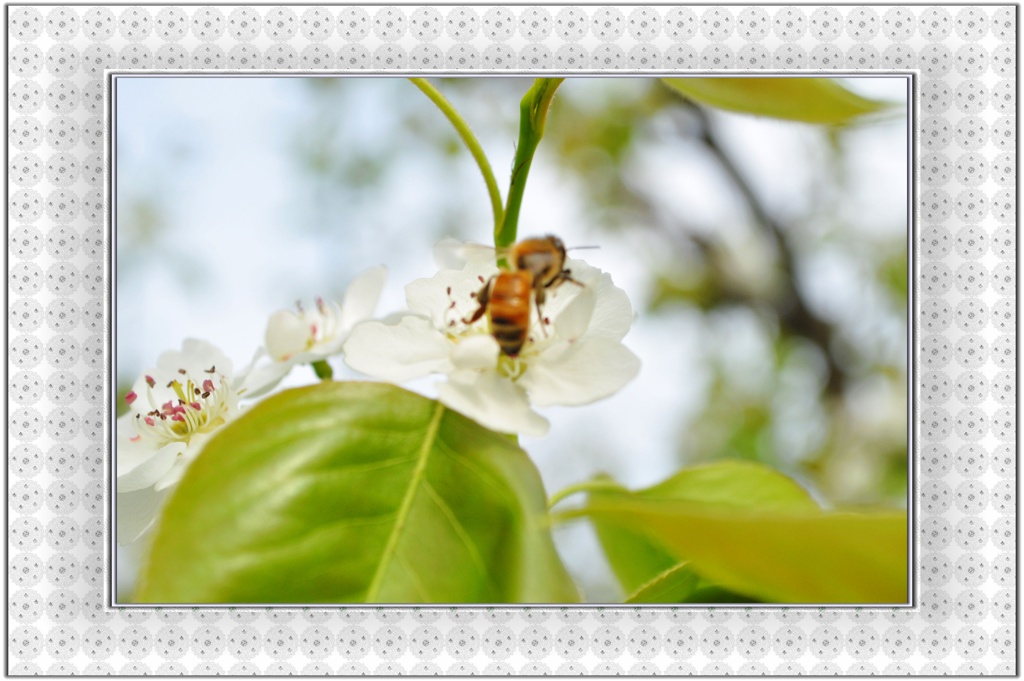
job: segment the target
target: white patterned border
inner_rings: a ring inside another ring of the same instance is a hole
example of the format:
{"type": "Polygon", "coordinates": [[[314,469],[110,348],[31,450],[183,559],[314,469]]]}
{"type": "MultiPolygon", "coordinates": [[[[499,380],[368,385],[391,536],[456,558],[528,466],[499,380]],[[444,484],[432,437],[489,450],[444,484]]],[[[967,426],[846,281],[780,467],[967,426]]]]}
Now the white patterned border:
{"type": "Polygon", "coordinates": [[[871,674],[1016,674],[1016,269],[1016,6],[361,6],[90,6],[8,5],[8,168],[9,316],[8,671],[12,674],[354,674],[651,674],[871,674]],[[103,443],[105,314],[104,135],[103,69],[532,69],[633,71],[655,69],[920,69],[917,291],[922,316],[918,320],[918,609],[576,609],[114,610],[104,607],[107,569],[103,443]]]}

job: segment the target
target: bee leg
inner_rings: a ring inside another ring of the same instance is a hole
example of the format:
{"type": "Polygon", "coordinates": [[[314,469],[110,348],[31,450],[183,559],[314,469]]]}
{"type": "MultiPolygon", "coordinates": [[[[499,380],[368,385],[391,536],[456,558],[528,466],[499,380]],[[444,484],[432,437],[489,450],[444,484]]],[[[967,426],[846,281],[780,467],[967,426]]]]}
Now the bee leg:
{"type": "Polygon", "coordinates": [[[540,319],[542,332],[547,336],[546,325],[546,321],[541,311],[541,307],[546,299],[546,290],[551,289],[566,281],[576,284],[577,286],[584,287],[585,285],[581,282],[572,278],[570,269],[565,268],[554,277],[543,287],[536,289],[535,294],[535,303],[537,310],[538,318],[540,319]]]}
{"type": "Polygon", "coordinates": [[[485,312],[489,301],[490,289],[493,277],[486,281],[481,289],[476,295],[476,299],[478,303],[478,307],[470,317],[460,320],[466,324],[472,324],[481,318],[485,312]]]}
{"type": "Polygon", "coordinates": [[[583,288],[584,284],[572,278],[570,269],[564,269],[559,274],[554,280],[561,281],[566,281],[577,285],[583,288]]]}
{"type": "Polygon", "coordinates": [[[563,269],[563,270],[551,278],[543,288],[541,291],[545,289],[553,289],[565,282],[569,282],[581,287],[586,285],[572,278],[570,269],[563,269]]]}
{"type": "Polygon", "coordinates": [[[546,323],[547,321],[544,317],[541,307],[544,302],[546,297],[543,288],[535,290],[535,303],[534,307],[536,308],[538,319],[540,323],[540,327],[545,338],[548,336],[546,329],[546,323]]]}

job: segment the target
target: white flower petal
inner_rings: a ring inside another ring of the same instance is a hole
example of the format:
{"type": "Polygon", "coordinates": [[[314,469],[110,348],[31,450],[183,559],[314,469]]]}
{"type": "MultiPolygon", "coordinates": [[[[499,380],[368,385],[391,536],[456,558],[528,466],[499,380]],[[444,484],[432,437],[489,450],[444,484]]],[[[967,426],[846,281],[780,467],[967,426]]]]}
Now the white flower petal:
{"type": "Polygon", "coordinates": [[[586,285],[589,285],[604,273],[602,270],[582,260],[573,258],[567,258],[565,262],[565,268],[570,270],[572,278],[586,285]]]}
{"type": "Polygon", "coordinates": [[[311,331],[308,321],[288,310],[279,310],[270,315],[265,334],[265,345],[272,359],[279,362],[287,360],[297,354],[306,350],[311,337],[311,331]]]}
{"type": "Polygon", "coordinates": [[[244,383],[244,378],[253,370],[257,363],[263,356],[267,356],[268,352],[264,346],[259,346],[255,352],[251,361],[239,374],[237,378],[237,383],[240,385],[244,383]]]}
{"type": "Polygon", "coordinates": [[[155,491],[159,492],[169,488],[175,485],[180,481],[192,460],[193,460],[201,447],[194,448],[190,446],[189,451],[176,459],[170,469],[155,483],[153,487],[155,491]]]}
{"type": "Polygon", "coordinates": [[[566,265],[575,281],[581,282],[582,286],[568,282],[564,282],[554,289],[548,289],[546,302],[543,308],[543,315],[553,320],[559,319],[585,290],[593,293],[596,302],[584,336],[601,336],[621,340],[627,333],[634,320],[634,314],[627,295],[623,290],[615,286],[610,275],[579,260],[567,260],[566,265]]]}
{"type": "Polygon", "coordinates": [[[470,263],[496,263],[496,249],[482,244],[463,242],[450,237],[440,240],[433,248],[434,259],[440,268],[447,269],[460,270],[470,263]]]}
{"type": "Polygon", "coordinates": [[[117,451],[117,492],[129,492],[153,486],[168,473],[181,453],[185,451],[186,445],[180,442],[175,442],[156,449],[150,447],[147,455],[139,461],[138,450],[144,449],[146,445],[125,448],[119,443],[117,451]],[[135,465],[131,465],[131,460],[135,460],[135,465]],[[136,452],[130,453],[133,448],[136,452]]]}
{"type": "Polygon", "coordinates": [[[135,413],[148,411],[153,408],[158,408],[167,401],[177,402],[178,397],[172,388],[166,384],[171,380],[181,377],[176,371],[172,373],[162,369],[150,369],[147,373],[139,376],[132,386],[132,391],[136,396],[136,400],[144,400],[140,402],[133,402],[131,406],[133,419],[135,413]],[[148,384],[147,378],[153,378],[155,384],[151,389],[148,384]],[[144,409],[140,409],[140,404],[144,406],[144,409]],[[149,400],[152,395],[152,404],[149,400]]]}
{"type": "Polygon", "coordinates": [[[444,328],[455,315],[451,315],[450,319],[446,319],[452,300],[448,290],[464,279],[457,270],[442,270],[433,277],[417,279],[406,285],[405,289],[407,305],[411,312],[429,318],[437,328],[444,328]]]}
{"type": "Polygon", "coordinates": [[[270,362],[251,369],[241,378],[238,390],[240,397],[247,399],[253,399],[264,395],[277,386],[295,365],[296,361],[287,362],[270,362]]]}
{"type": "Polygon", "coordinates": [[[397,324],[389,325],[374,321],[363,322],[355,327],[344,346],[346,364],[357,371],[389,381],[399,382],[435,373],[447,373],[452,367],[449,357],[451,342],[431,324],[430,320],[414,315],[406,315],[397,324]]]}
{"type": "Polygon", "coordinates": [[[585,337],[598,336],[620,341],[628,332],[634,320],[634,313],[628,296],[624,291],[613,284],[611,276],[607,273],[603,273],[588,286],[594,290],[597,301],[585,337]]]}
{"type": "Polygon", "coordinates": [[[490,334],[479,334],[464,338],[455,345],[451,352],[451,358],[455,369],[493,369],[497,366],[500,349],[496,340],[490,334]]]}
{"type": "Polygon", "coordinates": [[[190,439],[187,446],[175,460],[171,467],[154,485],[155,490],[160,491],[173,486],[177,484],[193,461],[199,456],[206,444],[213,437],[214,432],[194,434],[190,439]]]}
{"type": "Polygon", "coordinates": [[[574,340],[580,338],[586,331],[593,315],[597,301],[596,293],[592,288],[588,287],[581,290],[565,307],[555,319],[555,331],[559,339],[566,340],[574,340]]]}
{"type": "Polygon", "coordinates": [[[166,351],[159,356],[157,363],[158,368],[174,372],[182,368],[186,369],[189,373],[197,374],[208,369],[212,366],[216,367],[217,372],[230,378],[232,374],[232,363],[217,347],[205,341],[197,339],[184,339],[181,351],[174,350],[166,351]]]}
{"type": "Polygon", "coordinates": [[[634,354],[618,341],[599,336],[582,340],[572,344],[560,343],[531,361],[527,370],[517,382],[528,391],[531,401],[539,407],[556,404],[569,406],[587,404],[612,394],[636,376],[640,367],[640,361],[634,354]]]}
{"type": "Polygon", "coordinates": [[[342,341],[356,324],[372,317],[380,297],[387,275],[387,269],[383,266],[376,266],[356,276],[349,284],[343,298],[337,335],[342,341]]]}
{"type": "Polygon", "coordinates": [[[547,433],[550,425],[546,419],[531,410],[524,391],[510,380],[493,372],[459,372],[449,376],[449,382],[437,385],[439,400],[448,407],[476,421],[484,427],[503,433],[520,433],[532,436],[542,436],[547,433]]]}
{"type": "Polygon", "coordinates": [[[122,470],[127,471],[144,461],[152,450],[152,446],[142,442],[137,438],[137,434],[134,424],[135,412],[130,411],[116,419],[115,425],[116,441],[118,449],[118,473],[122,470]],[[124,456],[120,455],[123,450],[124,456]]]}
{"type": "MultiPolygon", "coordinates": [[[[315,314],[315,320],[314,325],[320,327],[314,335],[314,342],[305,354],[312,355],[313,359],[299,359],[296,364],[314,361],[338,354],[351,328],[342,329],[341,323],[342,309],[335,301],[322,302],[322,309],[318,304],[318,310],[315,314]]],[[[308,317],[314,315],[311,311],[306,313],[308,317]]],[[[296,357],[302,357],[303,353],[299,353],[296,357]]],[[[354,321],[352,326],[359,322],[354,321]]]]}
{"type": "Polygon", "coordinates": [[[116,517],[117,525],[117,541],[119,545],[128,545],[137,539],[152,526],[167,495],[170,490],[156,491],[150,488],[127,492],[118,492],[117,497],[116,517]]]}
{"type": "Polygon", "coordinates": [[[466,263],[468,259],[465,250],[465,246],[464,242],[450,237],[446,237],[435,244],[433,248],[433,253],[435,261],[441,269],[448,269],[457,270],[462,268],[466,263]]]}
{"type": "Polygon", "coordinates": [[[498,270],[493,260],[471,261],[461,270],[442,270],[429,279],[417,279],[406,286],[406,298],[409,309],[413,312],[430,318],[438,329],[447,329],[452,321],[456,322],[472,314],[478,307],[477,296],[485,284],[498,270]]]}

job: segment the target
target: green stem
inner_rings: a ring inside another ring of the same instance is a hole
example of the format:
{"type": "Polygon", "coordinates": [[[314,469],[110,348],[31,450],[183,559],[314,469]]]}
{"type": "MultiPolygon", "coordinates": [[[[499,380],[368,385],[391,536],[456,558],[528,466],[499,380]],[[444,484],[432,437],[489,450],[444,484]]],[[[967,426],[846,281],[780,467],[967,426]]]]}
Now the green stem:
{"type": "Polygon", "coordinates": [[[561,490],[550,497],[548,504],[549,509],[554,507],[557,503],[574,494],[587,491],[622,491],[622,486],[611,480],[595,479],[573,484],[561,490]]]}
{"type": "Polygon", "coordinates": [[[436,88],[423,78],[410,78],[409,81],[418,88],[436,105],[452,124],[463,142],[475,160],[483,176],[491,202],[495,228],[496,232],[502,224],[504,216],[501,197],[497,182],[489,163],[477,139],[469,127],[451,104],[436,88]]]}
{"type": "Polygon", "coordinates": [[[551,528],[588,516],[584,509],[573,509],[565,511],[552,512],[547,515],[547,526],[551,528]]]}
{"type": "Polygon", "coordinates": [[[536,149],[543,134],[548,110],[555,91],[564,79],[560,78],[538,78],[520,102],[520,129],[507,200],[502,223],[495,231],[494,238],[496,248],[506,248],[516,241],[519,214],[527,178],[536,149]]]}
{"type": "Polygon", "coordinates": [[[333,370],[326,360],[317,360],[319,361],[312,362],[311,365],[315,372],[318,378],[324,381],[332,380],[333,376],[333,370]]]}

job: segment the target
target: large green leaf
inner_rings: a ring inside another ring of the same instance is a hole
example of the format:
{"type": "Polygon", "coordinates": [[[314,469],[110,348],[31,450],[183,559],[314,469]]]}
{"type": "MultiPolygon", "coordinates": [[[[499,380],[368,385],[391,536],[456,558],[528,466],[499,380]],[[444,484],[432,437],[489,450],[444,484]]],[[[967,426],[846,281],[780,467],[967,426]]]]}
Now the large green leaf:
{"type": "Polygon", "coordinates": [[[546,498],[538,473],[526,454],[511,441],[430,400],[388,384],[330,382],[285,392],[263,401],[217,434],[190,467],[165,508],[135,596],[139,602],[248,603],[397,602],[577,602],[578,594],[554,548],[545,513],[546,498]]]}
{"type": "Polygon", "coordinates": [[[694,502],[711,506],[742,507],[755,507],[760,510],[796,510],[819,509],[818,505],[804,488],[790,478],[766,465],[747,461],[725,460],[717,462],[688,467],[654,486],[633,493],[636,497],[652,499],[669,499],[694,502]]]}
{"type": "Polygon", "coordinates": [[[656,604],[673,603],[734,603],[755,601],[750,598],[710,584],[695,571],[689,563],[683,562],[675,565],[648,582],[626,599],[626,603],[652,603],[656,604]]]}
{"type": "MultiPolygon", "coordinates": [[[[652,579],[677,565],[680,561],[642,533],[638,533],[633,528],[612,522],[606,522],[602,517],[592,517],[591,521],[610,565],[625,593],[630,595],[652,579]]],[[[595,491],[590,493],[590,499],[595,500],[617,499],[620,494],[613,491],[595,491]]],[[[630,494],[623,487],[621,494],[630,494]]]]}
{"type": "Polygon", "coordinates": [[[839,125],[847,124],[860,116],[880,111],[888,107],[887,103],[861,97],[829,78],[809,77],[718,77],[714,78],[668,78],[663,80],[668,86],[690,99],[717,108],[743,113],[811,123],[839,125]]]}
{"type": "Polygon", "coordinates": [[[678,561],[689,561],[689,566],[697,573],[727,589],[768,602],[789,603],[906,603],[908,598],[907,521],[905,512],[864,514],[715,507],[698,503],[621,496],[615,500],[592,500],[582,512],[600,521],[618,524],[661,544],[678,561]]]}
{"type": "MultiPolygon", "coordinates": [[[[634,497],[656,500],[660,499],[695,502],[708,507],[752,507],[760,510],[787,509],[817,509],[817,505],[805,490],[789,478],[764,465],[738,461],[723,461],[686,468],[655,486],[634,492],[613,489],[591,492],[591,499],[596,502],[634,497]]],[[[635,593],[651,580],[677,566],[679,559],[643,532],[633,527],[610,521],[596,515],[592,520],[600,541],[611,566],[626,593],[635,593]]],[[[680,600],[663,602],[685,602],[691,594],[683,592],[678,582],[671,594],[680,600]]],[[[692,587],[695,592],[701,585],[694,580],[692,587]]]]}

